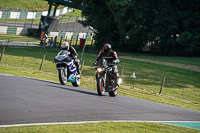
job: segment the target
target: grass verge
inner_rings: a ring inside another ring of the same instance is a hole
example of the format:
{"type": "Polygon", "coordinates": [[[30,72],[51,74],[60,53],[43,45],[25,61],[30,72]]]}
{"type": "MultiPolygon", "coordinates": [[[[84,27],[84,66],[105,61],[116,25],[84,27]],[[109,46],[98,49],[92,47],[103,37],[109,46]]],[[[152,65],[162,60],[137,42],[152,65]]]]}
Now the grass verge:
{"type": "MultiPolygon", "coordinates": [[[[1,0],[0,7],[6,7],[10,8],[21,9],[25,10],[25,9],[37,11],[48,11],[48,1],[40,0],[1,0]]],[[[59,6],[59,8],[63,8],[63,6],[59,6]]],[[[54,9],[53,7],[52,10],[54,9]]]]}
{"type": "Polygon", "coordinates": [[[14,41],[29,42],[34,42],[39,43],[40,41],[40,39],[36,37],[35,38],[33,37],[27,36],[23,36],[9,35],[0,35],[0,40],[6,41],[10,40],[8,41],[14,41]]]}
{"type": "Polygon", "coordinates": [[[194,129],[192,129],[184,127],[180,127],[171,125],[155,123],[141,122],[122,122],[124,123],[118,122],[102,122],[100,123],[93,123],[77,124],[57,125],[53,125],[33,126],[14,127],[4,128],[0,128],[0,133],[8,133],[17,132],[30,133],[28,132],[35,133],[41,133],[45,132],[52,133],[74,132],[79,133],[100,133],[98,132],[105,133],[128,133],[132,132],[137,133],[147,133],[145,132],[152,133],[196,133],[200,130],[194,129]]]}

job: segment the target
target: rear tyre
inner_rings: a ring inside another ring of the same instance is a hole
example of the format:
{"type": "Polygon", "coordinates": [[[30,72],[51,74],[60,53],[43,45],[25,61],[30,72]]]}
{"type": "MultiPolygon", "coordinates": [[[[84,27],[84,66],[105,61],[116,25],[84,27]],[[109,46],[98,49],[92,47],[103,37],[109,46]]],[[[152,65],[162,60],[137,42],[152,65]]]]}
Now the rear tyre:
{"type": "Polygon", "coordinates": [[[59,78],[60,83],[63,85],[65,85],[67,81],[67,72],[68,71],[64,72],[65,70],[66,69],[62,68],[58,70],[59,78]]]}
{"type": "Polygon", "coordinates": [[[102,79],[103,78],[98,78],[97,81],[97,91],[100,96],[102,96],[105,92],[104,83],[102,79]]]}
{"type": "Polygon", "coordinates": [[[81,82],[81,78],[80,75],[76,75],[75,82],[72,82],[72,84],[74,87],[78,87],[79,86],[81,82]]]}

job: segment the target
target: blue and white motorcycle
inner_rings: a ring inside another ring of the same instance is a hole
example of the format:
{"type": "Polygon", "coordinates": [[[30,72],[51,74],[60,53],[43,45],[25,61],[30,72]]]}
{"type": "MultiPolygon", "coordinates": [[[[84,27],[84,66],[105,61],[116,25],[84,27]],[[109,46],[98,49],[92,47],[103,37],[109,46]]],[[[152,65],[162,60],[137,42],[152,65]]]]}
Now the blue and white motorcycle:
{"type": "MultiPolygon", "coordinates": [[[[67,81],[68,82],[71,82],[73,86],[77,87],[79,86],[81,81],[81,77],[80,74],[78,74],[76,66],[74,63],[74,60],[69,56],[70,52],[65,50],[61,50],[54,59],[54,61],[56,64],[56,65],[58,72],[59,80],[62,85],[65,85],[67,81]]],[[[80,61],[77,62],[80,63],[80,61]]]]}

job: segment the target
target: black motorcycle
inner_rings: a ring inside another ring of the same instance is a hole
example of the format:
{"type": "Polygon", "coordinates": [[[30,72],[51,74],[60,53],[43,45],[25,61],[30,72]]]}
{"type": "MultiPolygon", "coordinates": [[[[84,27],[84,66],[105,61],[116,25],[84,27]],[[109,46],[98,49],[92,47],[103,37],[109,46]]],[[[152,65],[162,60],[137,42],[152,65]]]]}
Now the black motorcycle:
{"type": "MultiPolygon", "coordinates": [[[[77,69],[74,63],[74,60],[73,59],[69,57],[70,52],[65,50],[61,50],[54,59],[54,63],[56,63],[56,65],[58,72],[59,80],[62,85],[65,85],[67,81],[68,82],[71,82],[73,86],[77,87],[79,86],[81,81],[80,78],[81,80],[80,74],[78,74],[77,69]]],[[[80,61],[79,62],[80,64],[80,61]]]]}
{"type": "MultiPolygon", "coordinates": [[[[98,65],[97,66],[95,74],[97,83],[97,91],[100,96],[101,96],[106,92],[108,92],[110,96],[115,97],[117,95],[118,91],[118,87],[116,83],[117,82],[121,82],[121,79],[120,79],[117,81],[116,81],[114,76],[112,67],[116,64],[112,63],[109,63],[103,58],[102,57],[99,61],[98,65]]],[[[94,64],[93,65],[94,67],[94,64]]]]}

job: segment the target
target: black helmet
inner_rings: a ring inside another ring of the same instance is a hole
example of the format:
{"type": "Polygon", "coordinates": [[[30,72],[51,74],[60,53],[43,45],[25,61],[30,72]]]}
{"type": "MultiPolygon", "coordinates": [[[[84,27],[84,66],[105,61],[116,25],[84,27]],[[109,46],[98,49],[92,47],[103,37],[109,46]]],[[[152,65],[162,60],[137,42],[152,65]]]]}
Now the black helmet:
{"type": "Polygon", "coordinates": [[[108,43],[104,45],[104,49],[103,49],[105,53],[109,53],[111,50],[112,49],[110,43],[109,45],[108,43]]]}

